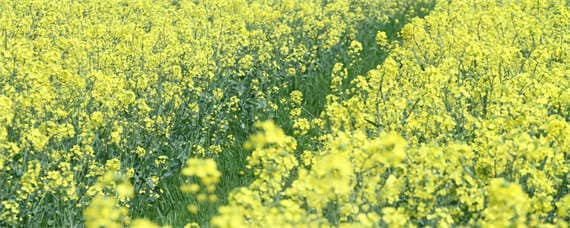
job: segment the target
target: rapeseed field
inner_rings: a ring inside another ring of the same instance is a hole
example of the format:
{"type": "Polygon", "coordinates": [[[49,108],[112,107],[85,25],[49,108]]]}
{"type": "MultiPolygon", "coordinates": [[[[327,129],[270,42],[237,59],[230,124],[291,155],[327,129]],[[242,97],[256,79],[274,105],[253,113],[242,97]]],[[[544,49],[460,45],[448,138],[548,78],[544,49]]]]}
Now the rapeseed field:
{"type": "Polygon", "coordinates": [[[570,213],[570,3],[566,0],[137,0],[0,0],[0,227],[412,227],[569,227],[570,213]]]}

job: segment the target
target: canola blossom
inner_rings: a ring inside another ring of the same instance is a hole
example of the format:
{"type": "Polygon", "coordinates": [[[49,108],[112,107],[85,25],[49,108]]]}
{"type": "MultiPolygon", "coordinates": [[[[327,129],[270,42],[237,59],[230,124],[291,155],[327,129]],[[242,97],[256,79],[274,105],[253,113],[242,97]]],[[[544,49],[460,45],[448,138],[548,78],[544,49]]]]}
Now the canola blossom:
{"type": "Polygon", "coordinates": [[[570,3],[565,0],[386,0],[168,0],[98,1],[26,0],[0,2],[0,227],[392,227],[569,227],[570,217],[570,3]]]}

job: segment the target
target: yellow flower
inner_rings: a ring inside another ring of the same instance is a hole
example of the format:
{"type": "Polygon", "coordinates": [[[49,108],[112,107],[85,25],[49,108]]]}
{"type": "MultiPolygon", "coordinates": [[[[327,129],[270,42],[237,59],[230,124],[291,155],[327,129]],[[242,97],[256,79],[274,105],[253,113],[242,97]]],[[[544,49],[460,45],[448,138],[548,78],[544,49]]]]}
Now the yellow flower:
{"type": "Polygon", "coordinates": [[[44,148],[48,143],[50,138],[46,135],[39,130],[41,129],[34,128],[33,130],[32,128],[27,138],[29,140],[33,147],[36,151],[40,151],[44,149],[44,148]]]}
{"type": "Polygon", "coordinates": [[[378,45],[383,48],[386,48],[388,44],[387,35],[384,31],[378,31],[376,35],[376,41],[377,45],[378,45]]]}
{"type": "Polygon", "coordinates": [[[303,100],[303,95],[301,91],[295,90],[291,92],[290,97],[292,103],[296,105],[301,105],[301,104],[303,100]]]}
{"type": "Polygon", "coordinates": [[[155,224],[149,220],[145,219],[136,219],[132,221],[129,227],[134,228],[160,228],[160,226],[155,224]]]}
{"type": "Polygon", "coordinates": [[[287,73],[289,76],[295,76],[296,75],[296,71],[295,68],[288,68],[287,73]]]}
{"type": "Polygon", "coordinates": [[[193,214],[197,214],[199,210],[198,206],[191,204],[192,205],[188,205],[187,208],[189,212],[193,214]]]}
{"type": "Polygon", "coordinates": [[[119,197],[120,198],[122,199],[127,198],[132,198],[134,195],[133,186],[128,182],[124,182],[117,185],[116,190],[119,197]]]}

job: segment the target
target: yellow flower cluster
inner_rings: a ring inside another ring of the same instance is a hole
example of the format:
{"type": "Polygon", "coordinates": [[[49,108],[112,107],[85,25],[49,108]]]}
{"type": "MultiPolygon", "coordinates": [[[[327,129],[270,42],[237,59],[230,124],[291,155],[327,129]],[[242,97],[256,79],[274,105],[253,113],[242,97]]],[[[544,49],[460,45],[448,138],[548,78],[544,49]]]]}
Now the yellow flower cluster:
{"type": "MultiPolygon", "coordinates": [[[[209,203],[214,203],[218,200],[215,191],[221,175],[217,168],[216,161],[209,159],[200,159],[192,158],[187,161],[187,166],[182,169],[182,174],[185,176],[197,179],[195,182],[182,185],[180,191],[192,194],[198,203],[199,204],[206,205],[209,203]]],[[[192,204],[187,207],[189,211],[194,214],[198,213],[199,209],[199,205],[192,204]]]]}
{"type": "Polygon", "coordinates": [[[107,167],[108,171],[85,193],[94,197],[83,213],[85,220],[85,225],[88,227],[122,227],[130,223],[130,219],[128,216],[128,202],[134,195],[133,188],[127,177],[120,173],[120,161],[115,159],[107,161],[107,167]]]}
{"type": "Polygon", "coordinates": [[[455,227],[568,227],[570,219],[570,5],[567,0],[196,0],[119,0],[21,0],[0,2],[0,226],[161,227],[145,217],[166,225],[171,222],[189,227],[455,227]],[[155,219],[147,209],[155,206],[170,209],[155,219]]]}
{"type": "MultiPolygon", "coordinates": [[[[79,213],[94,195],[86,194],[103,174],[106,160],[119,159],[135,188],[137,205],[149,205],[160,199],[164,180],[180,171],[181,164],[190,157],[215,157],[247,135],[257,120],[271,118],[285,112],[280,101],[294,90],[305,92],[304,83],[310,82],[312,75],[319,74],[323,76],[334,56],[324,62],[322,57],[337,49],[350,46],[353,38],[359,36],[359,25],[366,22],[388,23],[388,17],[409,8],[410,3],[339,0],[295,0],[273,1],[257,0],[159,1],[141,0],[127,1],[105,0],[70,1],[56,0],[23,0],[19,1],[0,1],[0,172],[0,206],[0,226],[22,223],[29,226],[56,225],[64,226],[65,219],[53,219],[62,213],[77,220],[79,213]],[[63,211],[49,210],[59,204],[63,211]]],[[[307,134],[310,122],[302,116],[295,124],[300,134],[307,134]]]]}
{"type": "MultiPolygon", "coordinates": [[[[121,227],[140,228],[160,228],[161,226],[155,224],[147,219],[136,219],[132,220],[129,216],[129,202],[134,195],[134,190],[126,175],[122,174],[119,170],[121,165],[119,160],[111,160],[107,162],[107,171],[105,175],[101,177],[95,185],[88,190],[87,194],[96,194],[83,212],[86,227],[96,227],[117,228],[121,227]]],[[[170,226],[163,226],[166,228],[170,226]]]]}
{"type": "MultiPolygon", "coordinates": [[[[283,169],[287,163],[267,163],[262,169],[281,171],[268,183],[265,177],[257,177],[252,185],[232,191],[227,206],[222,206],[211,222],[217,227],[231,227],[233,223],[251,227],[325,226],[404,227],[428,226],[447,227],[455,226],[514,227],[549,225],[555,227],[568,227],[568,205],[570,133],[570,55],[570,12],[568,2],[559,0],[539,1],[438,1],[435,10],[423,19],[415,18],[401,30],[402,42],[388,43],[386,35],[380,32],[376,35],[377,45],[391,49],[386,61],[363,76],[351,76],[351,66],[340,63],[334,65],[325,110],[318,118],[327,123],[317,129],[323,133],[307,144],[318,144],[315,152],[305,151],[297,157],[304,167],[291,162],[293,169],[283,169]],[[259,180],[266,185],[280,186],[273,191],[259,190],[259,180]]],[[[353,41],[347,51],[356,58],[362,46],[353,41]]],[[[250,158],[262,161],[272,155],[261,158],[254,153],[250,158]]],[[[299,95],[291,94],[292,103],[297,103],[299,95]]],[[[292,119],[297,118],[298,113],[291,112],[292,119]]],[[[302,148],[314,146],[301,144],[296,146],[302,148]]]]}

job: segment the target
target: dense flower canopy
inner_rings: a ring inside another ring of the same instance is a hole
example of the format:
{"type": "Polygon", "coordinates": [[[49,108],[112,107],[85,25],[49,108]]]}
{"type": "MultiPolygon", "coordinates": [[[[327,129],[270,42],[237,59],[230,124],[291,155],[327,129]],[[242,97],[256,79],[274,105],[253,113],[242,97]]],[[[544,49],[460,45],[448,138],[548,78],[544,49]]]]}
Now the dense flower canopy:
{"type": "Polygon", "coordinates": [[[161,227],[155,223],[177,226],[250,227],[340,226],[355,227],[492,226],[496,227],[529,226],[567,227],[570,216],[570,4],[564,0],[443,0],[399,1],[353,0],[306,0],[110,1],[21,0],[0,2],[0,190],[0,226],[161,227]]]}

